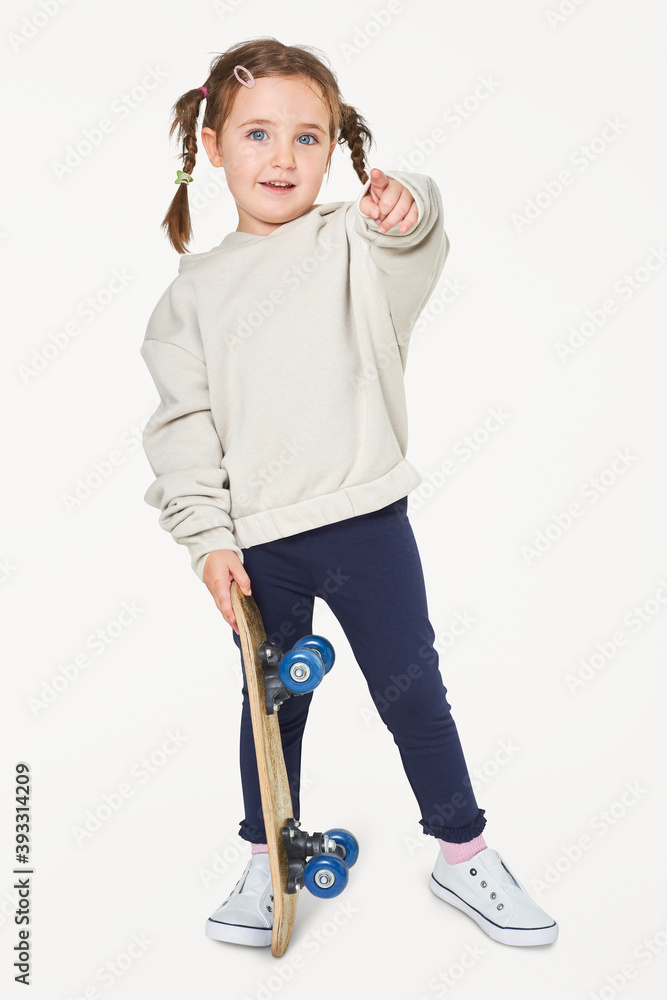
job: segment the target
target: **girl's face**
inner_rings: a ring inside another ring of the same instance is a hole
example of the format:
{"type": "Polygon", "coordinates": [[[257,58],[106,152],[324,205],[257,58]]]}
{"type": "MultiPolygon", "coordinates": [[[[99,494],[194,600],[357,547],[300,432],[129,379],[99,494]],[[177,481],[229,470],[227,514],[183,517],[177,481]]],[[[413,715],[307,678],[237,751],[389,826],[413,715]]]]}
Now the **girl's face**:
{"type": "Polygon", "coordinates": [[[336,140],[329,138],[327,108],[314,90],[316,85],[300,77],[256,78],[255,87],[240,86],[221,136],[220,149],[216,148],[216,133],[208,128],[202,128],[202,139],[211,163],[224,168],[228,187],[234,197],[239,215],[238,231],[268,236],[275,228],[302,215],[312,207],[321,187],[336,140]],[[271,187],[270,181],[289,182],[289,188],[271,187]]]}

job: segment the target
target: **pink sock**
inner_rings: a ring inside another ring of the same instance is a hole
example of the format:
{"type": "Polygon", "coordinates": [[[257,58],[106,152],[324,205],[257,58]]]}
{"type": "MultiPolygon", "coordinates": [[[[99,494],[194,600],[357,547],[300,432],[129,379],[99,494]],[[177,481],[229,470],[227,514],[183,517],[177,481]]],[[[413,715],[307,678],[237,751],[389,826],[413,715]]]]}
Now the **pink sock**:
{"type": "Polygon", "coordinates": [[[455,864],[469,860],[476,854],[488,846],[485,842],[483,835],[480,835],[469,841],[462,843],[453,843],[438,839],[445,861],[450,864],[455,864]]]}
{"type": "Polygon", "coordinates": [[[252,851],[252,855],[260,853],[268,853],[268,846],[265,842],[264,844],[251,844],[252,851]]]}

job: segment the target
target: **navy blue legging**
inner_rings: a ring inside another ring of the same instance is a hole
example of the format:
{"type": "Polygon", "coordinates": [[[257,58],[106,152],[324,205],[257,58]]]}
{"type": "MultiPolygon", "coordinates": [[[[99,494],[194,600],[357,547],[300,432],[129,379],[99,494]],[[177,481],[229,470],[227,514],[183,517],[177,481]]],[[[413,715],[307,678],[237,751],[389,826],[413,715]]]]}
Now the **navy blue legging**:
{"type": "MultiPolygon", "coordinates": [[[[324,599],[340,623],[368,685],[375,706],[397,745],[405,771],[421,811],[420,823],[425,833],[458,844],[478,836],[486,825],[485,810],[478,807],[438,663],[434,630],[429,620],[422,566],[416,540],[407,515],[407,496],[376,511],[243,549],[244,564],[269,640],[287,652],[301,636],[312,633],[314,596],[324,599]]],[[[240,838],[256,844],[266,841],[246,680],[243,668],[240,764],[245,816],[240,825],[240,838]]],[[[277,712],[295,819],[299,819],[299,802],[302,737],[312,696],[319,690],[286,699],[277,712]]],[[[241,649],[239,635],[232,629],[235,644],[241,649]]]]}

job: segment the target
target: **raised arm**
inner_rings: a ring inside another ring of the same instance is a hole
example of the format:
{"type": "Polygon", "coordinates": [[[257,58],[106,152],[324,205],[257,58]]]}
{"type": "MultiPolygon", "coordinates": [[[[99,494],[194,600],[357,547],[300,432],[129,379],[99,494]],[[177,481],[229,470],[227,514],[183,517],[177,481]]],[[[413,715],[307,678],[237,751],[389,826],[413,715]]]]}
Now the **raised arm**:
{"type": "Polygon", "coordinates": [[[403,219],[402,206],[414,201],[405,218],[406,223],[417,217],[406,232],[401,232],[397,222],[384,234],[380,228],[381,218],[378,222],[364,213],[361,207],[370,212],[376,201],[369,194],[375,176],[373,171],[353,206],[352,221],[354,233],[367,249],[367,261],[377,292],[392,318],[399,346],[407,346],[414,325],[435,287],[445,264],[450,244],[443,225],[441,195],[435,181],[428,175],[398,171],[378,171],[384,178],[392,178],[400,184],[401,192],[394,188],[392,196],[382,196],[383,186],[378,186],[381,210],[394,204],[396,195],[406,190],[410,197],[399,199],[395,209],[387,214],[388,223],[398,216],[403,219]]]}

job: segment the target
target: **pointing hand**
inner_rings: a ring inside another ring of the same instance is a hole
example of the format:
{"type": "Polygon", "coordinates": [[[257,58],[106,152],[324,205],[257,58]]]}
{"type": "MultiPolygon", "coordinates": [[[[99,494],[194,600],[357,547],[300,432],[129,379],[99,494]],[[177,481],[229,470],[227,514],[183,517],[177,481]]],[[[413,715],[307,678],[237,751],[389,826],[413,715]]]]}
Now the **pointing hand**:
{"type": "Polygon", "coordinates": [[[396,179],[389,177],[379,168],[372,168],[370,172],[370,186],[359,204],[360,211],[366,216],[371,217],[378,225],[381,232],[386,232],[399,222],[399,233],[405,233],[414,225],[418,218],[418,207],[410,191],[396,179]]]}

